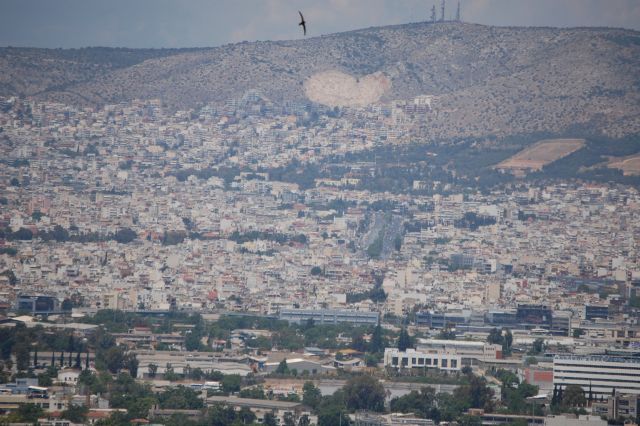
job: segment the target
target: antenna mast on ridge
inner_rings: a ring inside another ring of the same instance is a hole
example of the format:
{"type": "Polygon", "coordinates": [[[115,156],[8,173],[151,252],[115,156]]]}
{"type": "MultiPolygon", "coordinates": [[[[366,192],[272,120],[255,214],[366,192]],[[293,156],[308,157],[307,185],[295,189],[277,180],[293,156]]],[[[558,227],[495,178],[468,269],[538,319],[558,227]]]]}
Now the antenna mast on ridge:
{"type": "Polygon", "coordinates": [[[435,23],[437,18],[436,17],[436,9],[435,4],[433,4],[431,10],[431,22],[434,23],[435,23]]]}
{"type": "Polygon", "coordinates": [[[445,21],[445,0],[441,0],[441,16],[440,21],[443,22],[445,21]]]}
{"type": "Polygon", "coordinates": [[[456,20],[457,22],[461,22],[460,4],[460,1],[458,1],[457,6],[456,16],[456,20]]]}

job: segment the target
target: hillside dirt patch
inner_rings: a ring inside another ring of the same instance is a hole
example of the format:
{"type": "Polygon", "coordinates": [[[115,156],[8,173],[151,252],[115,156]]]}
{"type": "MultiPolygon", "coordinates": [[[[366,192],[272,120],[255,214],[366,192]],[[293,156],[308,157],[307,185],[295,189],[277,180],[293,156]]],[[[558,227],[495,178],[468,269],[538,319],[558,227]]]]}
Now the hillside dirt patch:
{"type": "Polygon", "coordinates": [[[544,166],[560,159],[578,150],[584,146],[585,141],[582,139],[551,139],[540,141],[498,164],[495,168],[509,171],[515,174],[522,174],[532,171],[539,171],[544,166]]]}
{"type": "Polygon", "coordinates": [[[611,168],[621,169],[624,175],[640,175],[640,154],[635,154],[635,155],[623,158],[612,158],[607,165],[607,167],[611,168]]]}
{"type": "Polygon", "coordinates": [[[307,97],[312,101],[332,107],[357,106],[365,106],[375,102],[379,101],[383,94],[391,88],[391,81],[384,73],[380,72],[373,73],[358,79],[348,74],[338,71],[325,71],[313,75],[304,82],[304,90],[307,97]]]}

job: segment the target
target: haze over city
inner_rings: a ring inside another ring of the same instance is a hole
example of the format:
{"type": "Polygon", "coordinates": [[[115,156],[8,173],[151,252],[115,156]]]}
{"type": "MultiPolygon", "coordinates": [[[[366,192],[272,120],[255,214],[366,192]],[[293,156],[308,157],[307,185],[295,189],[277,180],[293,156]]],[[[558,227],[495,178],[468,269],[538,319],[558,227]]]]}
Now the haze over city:
{"type": "Polygon", "coordinates": [[[639,424],[640,405],[640,2],[619,0],[307,1],[28,1],[0,3],[0,424],[80,425],[279,426],[582,425],[639,424]]]}

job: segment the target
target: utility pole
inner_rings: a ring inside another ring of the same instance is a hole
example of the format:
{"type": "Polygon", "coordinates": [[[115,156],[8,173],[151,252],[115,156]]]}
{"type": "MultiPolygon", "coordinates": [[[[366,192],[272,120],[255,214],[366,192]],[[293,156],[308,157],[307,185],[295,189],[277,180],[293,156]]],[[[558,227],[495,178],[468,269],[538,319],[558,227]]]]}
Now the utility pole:
{"type": "Polygon", "coordinates": [[[443,22],[445,21],[445,0],[441,0],[441,16],[440,21],[443,22]]]}
{"type": "Polygon", "coordinates": [[[460,1],[458,1],[457,5],[456,18],[456,22],[460,22],[461,20],[460,5],[460,1]]]}
{"type": "Polygon", "coordinates": [[[432,23],[436,23],[437,18],[436,15],[436,9],[435,4],[433,4],[431,10],[431,21],[432,23]]]}

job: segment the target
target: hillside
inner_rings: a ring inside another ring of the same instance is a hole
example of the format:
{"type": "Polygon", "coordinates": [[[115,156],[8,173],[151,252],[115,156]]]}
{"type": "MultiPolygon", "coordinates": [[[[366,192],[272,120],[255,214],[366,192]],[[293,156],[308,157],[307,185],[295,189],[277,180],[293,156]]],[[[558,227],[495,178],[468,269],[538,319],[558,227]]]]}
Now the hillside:
{"type": "Polygon", "coordinates": [[[112,103],[138,98],[160,98],[170,106],[184,108],[209,102],[220,103],[256,88],[274,102],[289,100],[311,100],[329,105],[365,105],[372,102],[411,98],[423,94],[433,96],[433,112],[424,135],[435,138],[518,134],[544,131],[563,133],[576,129],[602,133],[612,138],[640,132],[640,32],[619,29],[587,28],[570,29],[494,27],[460,23],[417,23],[388,27],[372,28],[294,41],[240,43],[207,49],[189,50],[163,50],[101,49],[100,54],[86,48],[83,56],[68,50],[21,49],[9,48],[0,49],[0,95],[17,95],[74,103],[112,103]]]}

